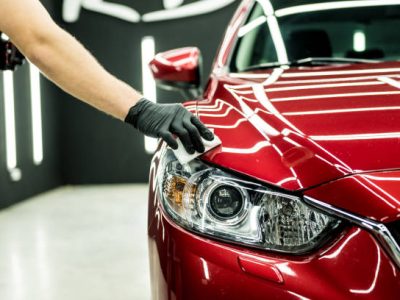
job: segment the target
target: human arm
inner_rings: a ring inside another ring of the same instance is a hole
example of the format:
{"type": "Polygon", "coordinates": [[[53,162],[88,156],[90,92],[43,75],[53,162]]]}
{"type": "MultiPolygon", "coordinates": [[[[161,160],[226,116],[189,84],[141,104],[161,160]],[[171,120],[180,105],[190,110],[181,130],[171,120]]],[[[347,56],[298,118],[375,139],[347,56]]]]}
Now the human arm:
{"type": "Polygon", "coordinates": [[[200,150],[204,149],[200,140],[200,135],[208,139],[212,136],[206,128],[186,110],[180,106],[169,106],[158,104],[151,105],[145,101],[141,101],[136,105],[142,97],[140,93],[107,72],[79,42],[55,23],[38,0],[0,0],[0,30],[7,34],[12,41],[27,58],[41,70],[43,74],[65,91],[77,98],[121,120],[125,120],[147,135],[162,138],[174,149],[177,145],[171,134],[176,134],[182,141],[189,153],[193,148],[200,150]],[[128,115],[134,111],[135,119],[128,115]],[[135,115],[138,111],[143,115],[135,115]],[[163,118],[155,118],[156,114],[163,118]],[[160,125],[160,119],[165,120],[160,125]]]}
{"type": "Polygon", "coordinates": [[[51,18],[41,3],[37,0],[0,0],[0,30],[7,34],[20,51],[52,81],[68,93],[81,100],[123,121],[129,110],[142,96],[136,91],[104,70],[104,69],[86,49],[72,36],[57,25],[51,18]]]}

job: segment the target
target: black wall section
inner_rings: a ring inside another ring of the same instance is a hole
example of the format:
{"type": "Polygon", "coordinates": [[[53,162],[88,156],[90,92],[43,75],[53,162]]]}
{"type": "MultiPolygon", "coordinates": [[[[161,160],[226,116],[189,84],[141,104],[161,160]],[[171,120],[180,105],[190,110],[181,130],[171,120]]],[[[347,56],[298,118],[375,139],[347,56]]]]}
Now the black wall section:
{"type": "MultiPolygon", "coordinates": [[[[150,35],[155,37],[157,52],[185,46],[197,46],[202,50],[206,74],[208,73],[217,48],[221,41],[223,33],[238,4],[237,0],[236,2],[220,10],[204,15],[183,19],[150,23],[143,23],[133,24],[112,17],[82,9],[79,20],[75,23],[70,24],[62,23],[64,27],[81,41],[111,73],[135,87],[141,90],[141,57],[140,48],[142,36],[150,35]]],[[[62,92],[56,96],[62,99],[61,114],[61,161],[62,173],[66,182],[70,184],[128,182],[146,182],[148,178],[149,163],[152,156],[145,154],[143,136],[121,123],[95,111],[85,105],[73,100],[62,92]]],[[[162,9],[162,0],[141,1],[137,0],[125,1],[119,0],[107,1],[131,6],[142,14],[151,11],[162,9]]],[[[158,90],[158,101],[163,102],[175,102],[183,100],[179,94],[158,90]]],[[[61,0],[57,7],[61,11],[61,0]]],[[[187,3],[196,1],[185,1],[187,3]]],[[[85,66],[76,66],[80,68],[85,66]]]]}
{"type": "MultiPolygon", "coordinates": [[[[33,162],[31,114],[29,74],[29,69],[26,64],[14,73],[15,110],[16,128],[16,136],[18,167],[22,173],[22,180],[15,182],[11,181],[6,162],[6,146],[5,129],[4,106],[3,83],[2,75],[0,72],[0,208],[8,206],[35,194],[48,190],[61,184],[59,173],[58,128],[58,104],[55,99],[57,96],[55,87],[42,77],[41,85],[42,91],[43,136],[44,138],[44,160],[41,165],[35,166],[33,162]]],[[[51,13],[53,10],[52,1],[42,1],[51,13]]]]}

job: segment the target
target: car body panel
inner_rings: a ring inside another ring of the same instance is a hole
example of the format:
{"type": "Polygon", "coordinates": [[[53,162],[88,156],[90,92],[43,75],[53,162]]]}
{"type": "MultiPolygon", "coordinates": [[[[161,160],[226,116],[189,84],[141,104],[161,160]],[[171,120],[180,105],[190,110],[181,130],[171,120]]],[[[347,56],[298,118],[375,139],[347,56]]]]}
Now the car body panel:
{"type": "Polygon", "coordinates": [[[154,79],[163,82],[175,82],[175,84],[181,83],[192,84],[196,84],[200,81],[198,68],[200,57],[200,50],[195,47],[187,47],[185,48],[175,49],[175,50],[157,54],[154,59],[150,62],[150,66],[154,79]],[[176,77],[178,73],[180,77],[176,77]]]}
{"type": "Polygon", "coordinates": [[[205,96],[210,100],[198,101],[197,112],[202,121],[215,131],[222,141],[223,146],[205,155],[206,160],[288,190],[304,189],[351,174],[400,168],[400,162],[397,158],[400,148],[400,63],[392,63],[339,65],[326,67],[306,67],[288,70],[276,69],[261,73],[238,75],[233,78],[229,76],[214,76],[205,96]]]}
{"type": "Polygon", "coordinates": [[[385,172],[379,172],[350,176],[318,187],[305,192],[305,195],[334,206],[345,210],[349,212],[385,223],[394,221],[400,219],[400,171],[387,171],[385,172]]]}
{"type": "MultiPolygon", "coordinates": [[[[335,240],[316,253],[300,257],[280,255],[260,250],[255,250],[211,240],[189,232],[177,226],[165,214],[157,201],[149,204],[150,217],[149,222],[149,244],[150,266],[153,280],[152,289],[153,298],[158,299],[282,299],[397,299],[400,286],[400,272],[370,233],[356,227],[351,227],[335,240]],[[253,270],[246,272],[239,262],[243,259],[253,264],[253,270]],[[261,275],[272,271],[281,275],[281,282],[277,282],[268,276],[261,275]]],[[[156,191],[152,199],[158,199],[156,191]]]]}
{"type": "MultiPolygon", "coordinates": [[[[268,69],[241,73],[230,73],[228,66],[235,46],[237,33],[255,1],[245,0],[240,5],[228,27],[217,55],[202,100],[186,102],[184,106],[209,126],[222,141],[222,145],[204,154],[201,159],[216,167],[265,185],[270,188],[310,197],[362,219],[369,218],[385,224],[400,219],[400,161],[397,156],[400,151],[400,62],[385,62],[268,69]]],[[[397,299],[400,291],[400,269],[389,256],[369,227],[344,222],[329,242],[322,245],[311,253],[301,256],[283,254],[226,242],[183,229],[169,217],[163,207],[157,179],[162,148],[160,144],[151,164],[148,219],[149,249],[153,299],[388,299],[397,299]]]]}

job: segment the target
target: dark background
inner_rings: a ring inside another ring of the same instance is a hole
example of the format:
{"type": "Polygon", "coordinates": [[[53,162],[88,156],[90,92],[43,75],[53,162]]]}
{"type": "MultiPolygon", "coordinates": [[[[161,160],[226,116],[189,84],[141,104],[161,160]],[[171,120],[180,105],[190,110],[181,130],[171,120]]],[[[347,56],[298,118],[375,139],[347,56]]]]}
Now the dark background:
{"type": "MultiPolygon", "coordinates": [[[[18,166],[22,171],[22,181],[12,183],[6,167],[5,146],[3,90],[0,91],[0,207],[5,207],[31,196],[63,184],[91,184],[147,182],[149,165],[151,156],[145,153],[143,136],[121,122],[113,119],[75,100],[44,79],[42,81],[42,102],[44,153],[44,160],[41,166],[34,166],[32,159],[32,148],[28,69],[26,65],[15,72],[15,98],[18,166]]],[[[141,53],[140,48],[142,36],[155,36],[156,52],[187,46],[197,46],[202,50],[206,78],[228,22],[237,6],[238,1],[220,10],[204,15],[177,20],[134,24],[98,13],[82,10],[79,20],[75,23],[66,23],[61,20],[62,1],[41,0],[57,22],[84,44],[107,70],[139,90],[141,89],[141,53]]],[[[142,14],[148,12],[162,9],[162,0],[136,1],[115,0],[111,2],[132,6],[142,14]]],[[[158,102],[175,102],[183,100],[180,94],[158,90],[158,102]]]]}

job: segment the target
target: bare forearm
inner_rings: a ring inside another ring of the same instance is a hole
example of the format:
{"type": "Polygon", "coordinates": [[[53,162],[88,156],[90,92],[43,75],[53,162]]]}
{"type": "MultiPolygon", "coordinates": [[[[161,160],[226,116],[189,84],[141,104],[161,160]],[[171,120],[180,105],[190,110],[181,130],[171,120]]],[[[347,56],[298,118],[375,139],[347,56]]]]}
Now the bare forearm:
{"type": "Polygon", "coordinates": [[[119,119],[124,119],[130,109],[139,99],[141,95],[133,89],[104,70],[89,52],[74,38],[55,24],[45,9],[38,0],[0,0],[0,30],[6,33],[17,46],[22,53],[26,55],[31,62],[38,66],[46,76],[64,90],[79,99],[119,119]]]}
{"type": "Polygon", "coordinates": [[[128,111],[142,96],[129,86],[105,71],[80,43],[67,33],[60,29],[58,29],[50,35],[41,40],[37,45],[30,47],[26,54],[33,64],[38,66],[47,77],[54,82],[64,90],[79,99],[119,119],[124,119],[128,111]]]}

